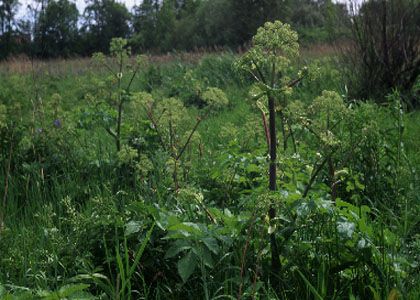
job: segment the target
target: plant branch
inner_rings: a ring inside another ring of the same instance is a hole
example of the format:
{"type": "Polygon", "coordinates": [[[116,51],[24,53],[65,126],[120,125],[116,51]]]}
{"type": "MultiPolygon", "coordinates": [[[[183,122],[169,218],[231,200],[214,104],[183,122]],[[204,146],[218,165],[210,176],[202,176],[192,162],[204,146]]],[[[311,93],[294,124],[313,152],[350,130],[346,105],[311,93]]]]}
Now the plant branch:
{"type": "Polygon", "coordinates": [[[205,116],[203,118],[199,117],[198,116],[197,121],[188,138],[178,155],[176,156],[176,160],[179,160],[184,152],[186,148],[190,142],[191,139],[193,135],[197,129],[202,120],[208,116],[209,112],[207,112],[205,116]]]}

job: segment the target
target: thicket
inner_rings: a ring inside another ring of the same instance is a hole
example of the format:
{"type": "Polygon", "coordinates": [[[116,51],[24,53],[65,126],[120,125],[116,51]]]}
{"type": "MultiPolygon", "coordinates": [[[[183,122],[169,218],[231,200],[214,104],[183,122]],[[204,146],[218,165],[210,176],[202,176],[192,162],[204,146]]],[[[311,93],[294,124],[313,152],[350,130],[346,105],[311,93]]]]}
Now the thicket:
{"type": "Polygon", "coordinates": [[[394,88],[403,92],[404,105],[409,109],[416,109],[420,104],[419,90],[420,80],[420,2],[416,0],[403,0],[381,1],[367,1],[352,18],[351,29],[351,42],[348,49],[343,53],[349,87],[352,96],[358,98],[384,99],[385,95],[390,94],[394,88]]]}
{"type": "Polygon", "coordinates": [[[307,61],[306,68],[300,59],[296,32],[279,21],[265,24],[253,38],[252,47],[240,57],[230,54],[205,56],[196,64],[178,61],[154,65],[145,57],[139,57],[134,64],[126,39],[113,39],[109,55],[95,54],[95,65],[83,75],[33,73],[26,75],[2,74],[0,93],[1,184],[0,245],[0,298],[9,299],[266,299],[398,299],[418,299],[420,292],[419,264],[420,260],[418,149],[416,115],[405,115],[398,91],[386,96],[386,107],[371,102],[359,103],[349,97],[333,57],[307,61]]]}

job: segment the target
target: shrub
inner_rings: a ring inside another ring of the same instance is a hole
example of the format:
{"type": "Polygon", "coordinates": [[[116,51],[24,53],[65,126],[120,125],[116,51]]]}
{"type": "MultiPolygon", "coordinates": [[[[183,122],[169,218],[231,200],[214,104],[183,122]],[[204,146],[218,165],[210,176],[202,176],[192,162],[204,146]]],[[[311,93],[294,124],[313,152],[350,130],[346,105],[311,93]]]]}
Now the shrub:
{"type": "Polygon", "coordinates": [[[344,60],[347,67],[347,76],[350,83],[350,91],[354,97],[371,98],[383,101],[385,95],[391,92],[392,88],[397,88],[405,92],[406,96],[405,102],[408,107],[413,108],[420,105],[420,100],[409,93],[420,73],[420,34],[418,25],[420,21],[420,16],[418,12],[420,8],[419,2],[414,0],[399,0],[381,1],[376,0],[365,2],[360,8],[359,13],[353,16],[352,29],[352,40],[351,47],[346,50],[344,60]]]}

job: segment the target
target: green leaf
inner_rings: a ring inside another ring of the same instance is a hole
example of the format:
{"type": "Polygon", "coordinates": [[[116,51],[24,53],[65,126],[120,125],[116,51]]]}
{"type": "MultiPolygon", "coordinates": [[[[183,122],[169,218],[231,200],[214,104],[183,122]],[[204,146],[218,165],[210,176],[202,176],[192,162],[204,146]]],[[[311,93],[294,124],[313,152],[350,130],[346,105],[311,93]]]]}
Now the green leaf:
{"type": "Polygon", "coordinates": [[[140,247],[137,252],[136,252],[134,261],[129,271],[129,277],[131,277],[137,267],[138,264],[147,244],[150,240],[151,236],[155,226],[155,224],[152,224],[152,225],[146,234],[146,235],[140,246],[140,247]]]}
{"type": "Polygon", "coordinates": [[[189,236],[189,234],[197,235],[201,234],[201,231],[198,225],[194,223],[190,222],[182,222],[184,223],[179,223],[168,228],[169,231],[178,231],[184,233],[185,236],[189,236]]]}
{"type": "Polygon", "coordinates": [[[355,230],[355,224],[351,222],[344,220],[340,220],[342,221],[337,222],[337,230],[341,237],[349,239],[353,237],[352,236],[355,230]]]}
{"type": "Polygon", "coordinates": [[[212,255],[209,249],[203,245],[200,245],[197,247],[192,248],[193,253],[195,254],[197,258],[201,260],[207,267],[212,268],[214,267],[214,261],[212,257],[212,255]]]}
{"type": "Polygon", "coordinates": [[[219,247],[218,243],[216,239],[212,237],[206,237],[208,238],[204,238],[203,241],[207,248],[212,252],[217,255],[219,252],[219,247]]]}
{"type": "Polygon", "coordinates": [[[194,255],[190,250],[178,263],[177,266],[178,272],[182,279],[184,283],[187,281],[194,271],[196,267],[197,263],[197,261],[194,255]]]}
{"type": "Polygon", "coordinates": [[[130,235],[139,232],[141,228],[141,223],[136,221],[129,221],[125,226],[125,236],[129,236],[130,235]]]}
{"type": "Polygon", "coordinates": [[[348,192],[353,191],[355,188],[354,184],[352,182],[348,181],[347,183],[346,190],[348,192]]]}
{"type": "Polygon", "coordinates": [[[319,300],[323,300],[323,299],[316,289],[303,274],[298,269],[297,271],[301,277],[304,281],[307,286],[315,297],[315,299],[319,300]]]}
{"type": "Polygon", "coordinates": [[[178,240],[169,248],[165,255],[165,259],[171,258],[174,257],[180,253],[180,252],[191,249],[191,245],[187,242],[189,241],[182,240],[178,240]]]}
{"type": "Polygon", "coordinates": [[[76,294],[74,293],[80,292],[88,288],[90,286],[87,284],[75,284],[71,285],[66,285],[60,288],[59,290],[59,294],[61,298],[66,298],[70,296],[76,294]]]}
{"type": "Polygon", "coordinates": [[[79,283],[80,284],[76,284],[66,285],[60,288],[59,292],[61,297],[66,297],[71,295],[77,292],[83,291],[89,287],[89,284],[79,283]]]}
{"type": "Polygon", "coordinates": [[[251,164],[246,167],[246,171],[249,173],[256,172],[254,173],[259,173],[260,171],[260,167],[259,169],[258,165],[254,164],[251,164]]]}

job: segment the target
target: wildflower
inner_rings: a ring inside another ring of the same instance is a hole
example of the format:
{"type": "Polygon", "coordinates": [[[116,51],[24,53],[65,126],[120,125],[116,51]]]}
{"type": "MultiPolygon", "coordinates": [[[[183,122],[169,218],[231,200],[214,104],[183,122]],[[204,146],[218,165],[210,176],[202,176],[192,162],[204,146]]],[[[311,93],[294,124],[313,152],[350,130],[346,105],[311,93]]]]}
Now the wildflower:
{"type": "Polygon", "coordinates": [[[57,128],[61,128],[62,126],[61,120],[60,119],[56,119],[53,121],[53,125],[57,128]]]}

